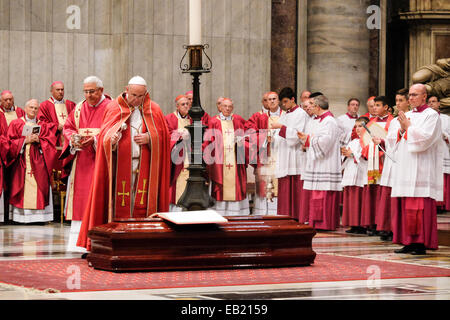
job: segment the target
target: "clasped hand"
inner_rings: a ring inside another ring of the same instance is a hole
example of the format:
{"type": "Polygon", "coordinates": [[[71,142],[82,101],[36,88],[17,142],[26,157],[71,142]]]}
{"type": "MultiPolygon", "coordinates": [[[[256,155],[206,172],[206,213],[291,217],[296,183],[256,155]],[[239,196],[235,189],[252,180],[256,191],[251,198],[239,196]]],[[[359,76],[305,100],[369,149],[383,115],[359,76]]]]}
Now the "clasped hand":
{"type": "Polygon", "coordinates": [[[39,143],[39,136],[36,134],[32,134],[28,136],[25,139],[25,144],[38,143],[39,143]]]}

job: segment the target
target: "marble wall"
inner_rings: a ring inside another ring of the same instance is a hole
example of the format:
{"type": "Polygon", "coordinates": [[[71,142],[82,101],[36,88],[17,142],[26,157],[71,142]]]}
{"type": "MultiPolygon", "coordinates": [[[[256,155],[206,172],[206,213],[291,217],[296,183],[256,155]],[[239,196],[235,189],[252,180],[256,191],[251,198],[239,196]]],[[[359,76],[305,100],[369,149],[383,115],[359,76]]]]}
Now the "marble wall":
{"type": "Polygon", "coordinates": [[[367,24],[368,15],[366,10],[370,5],[370,0],[341,0],[337,1],[317,0],[309,0],[305,9],[308,18],[306,37],[304,31],[298,35],[307,41],[306,58],[299,55],[300,63],[307,63],[307,72],[306,87],[311,91],[322,91],[329,99],[332,112],[336,115],[346,113],[348,98],[355,97],[362,101],[361,113],[365,110],[365,103],[369,94],[370,33],[367,24]]]}
{"type": "MultiPolygon", "coordinates": [[[[174,110],[174,98],[179,94],[191,89],[191,77],[180,72],[179,64],[184,52],[183,45],[188,43],[188,0],[0,0],[0,89],[10,89],[14,93],[17,105],[23,105],[27,99],[33,97],[42,100],[49,97],[49,85],[56,80],[64,81],[66,89],[66,98],[76,101],[82,99],[82,80],[87,76],[95,74],[103,80],[106,92],[115,97],[122,91],[129,78],[135,75],[141,75],[147,80],[152,98],[162,106],[164,113],[174,110]],[[68,10],[73,5],[80,9],[79,30],[74,19],[74,11],[68,10]]],[[[271,14],[271,0],[202,0],[203,42],[211,45],[207,52],[213,63],[212,73],[201,76],[201,104],[207,112],[215,114],[215,99],[221,95],[231,97],[235,102],[236,112],[247,117],[260,108],[261,93],[270,90],[271,14]]]]}

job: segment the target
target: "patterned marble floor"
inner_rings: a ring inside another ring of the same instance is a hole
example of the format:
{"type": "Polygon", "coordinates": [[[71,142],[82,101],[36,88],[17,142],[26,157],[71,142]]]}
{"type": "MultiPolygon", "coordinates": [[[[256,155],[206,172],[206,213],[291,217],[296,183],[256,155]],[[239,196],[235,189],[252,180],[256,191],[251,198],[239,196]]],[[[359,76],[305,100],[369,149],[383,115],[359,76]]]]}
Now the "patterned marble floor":
{"type": "MultiPolygon", "coordinates": [[[[450,300],[450,278],[412,278],[408,279],[381,279],[374,288],[366,281],[346,281],[284,284],[219,287],[207,287],[99,292],[47,293],[0,283],[0,300],[148,300],[254,300],[289,300],[346,299],[379,300],[403,299],[414,300],[450,300]]],[[[320,232],[313,240],[313,248],[316,252],[357,258],[440,267],[450,269],[450,247],[440,245],[439,250],[429,252],[424,256],[400,255],[392,252],[400,246],[387,242],[380,241],[379,237],[371,237],[364,235],[347,235],[343,227],[334,232],[320,232]]],[[[70,227],[66,224],[50,223],[45,225],[0,225],[0,260],[64,259],[79,258],[81,254],[65,252],[70,227]]],[[[439,215],[438,221],[441,226],[450,223],[450,214],[439,215]]]]}

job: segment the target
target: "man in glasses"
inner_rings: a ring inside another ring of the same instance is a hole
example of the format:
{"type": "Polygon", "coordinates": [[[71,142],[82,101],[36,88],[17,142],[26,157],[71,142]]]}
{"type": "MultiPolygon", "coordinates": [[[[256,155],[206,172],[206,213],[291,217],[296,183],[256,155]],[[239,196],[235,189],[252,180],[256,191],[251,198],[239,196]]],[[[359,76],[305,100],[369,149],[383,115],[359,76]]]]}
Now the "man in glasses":
{"type": "Polygon", "coordinates": [[[97,76],[89,76],[84,81],[83,88],[85,99],[79,103],[69,115],[68,119],[65,123],[63,131],[64,139],[64,145],[61,158],[64,159],[63,164],[66,169],[70,174],[67,186],[65,213],[66,220],[72,220],[71,229],[68,246],[68,251],[85,252],[84,248],[76,247],[76,241],[77,241],[83,215],[87,202],[94,169],[97,144],[97,136],[100,131],[102,120],[106,107],[111,100],[111,98],[103,93],[103,83],[97,76]]]}
{"type": "Polygon", "coordinates": [[[170,139],[168,127],[163,113],[157,103],[151,101],[146,82],[142,77],[136,76],[130,80],[125,91],[109,104],[106,110],[98,139],[98,151],[96,157],[94,174],[77,244],[90,250],[91,245],[88,236],[88,231],[98,225],[114,221],[127,221],[135,219],[146,218],[157,212],[167,212],[169,208],[170,158],[170,139]]]}

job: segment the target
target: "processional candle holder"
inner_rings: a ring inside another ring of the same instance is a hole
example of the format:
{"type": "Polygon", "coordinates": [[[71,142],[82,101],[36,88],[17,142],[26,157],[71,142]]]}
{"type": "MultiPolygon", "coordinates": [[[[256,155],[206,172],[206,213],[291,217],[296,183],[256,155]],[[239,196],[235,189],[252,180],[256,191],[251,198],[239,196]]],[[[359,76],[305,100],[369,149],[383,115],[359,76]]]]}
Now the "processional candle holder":
{"type": "Polygon", "coordinates": [[[206,178],[206,167],[203,158],[202,143],[203,145],[203,137],[206,127],[202,123],[202,118],[205,113],[201,105],[200,98],[200,76],[204,73],[210,73],[212,66],[211,60],[204,50],[210,46],[207,44],[203,45],[184,45],[185,53],[180,62],[180,68],[182,72],[191,74],[193,81],[193,100],[192,105],[189,111],[189,115],[192,119],[192,124],[186,127],[190,134],[191,140],[190,160],[188,169],[189,173],[185,190],[177,203],[184,211],[204,210],[213,206],[215,202],[209,194],[206,178]],[[188,64],[182,62],[188,54],[189,60],[188,64]],[[208,63],[203,64],[203,54],[208,59],[208,63]]]}

